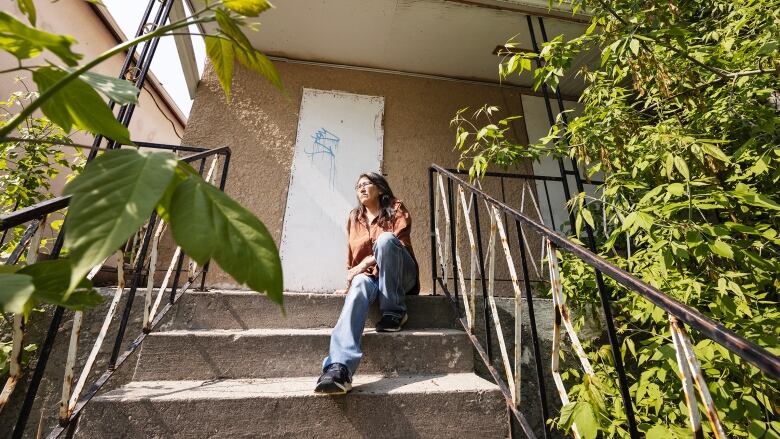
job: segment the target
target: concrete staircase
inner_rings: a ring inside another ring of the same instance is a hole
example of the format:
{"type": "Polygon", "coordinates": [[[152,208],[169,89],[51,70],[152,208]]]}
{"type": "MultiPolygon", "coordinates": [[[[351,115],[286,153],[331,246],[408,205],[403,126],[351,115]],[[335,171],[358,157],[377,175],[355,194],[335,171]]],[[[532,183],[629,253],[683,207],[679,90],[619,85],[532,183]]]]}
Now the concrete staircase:
{"type": "Polygon", "coordinates": [[[150,335],[142,346],[131,383],[96,397],[89,405],[79,425],[77,437],[231,438],[242,437],[500,438],[507,436],[507,421],[504,400],[497,386],[473,374],[474,354],[466,334],[457,329],[451,308],[440,295],[408,297],[410,318],[402,333],[377,333],[371,328],[380,317],[374,305],[363,337],[364,357],[354,381],[354,390],[345,396],[314,395],[313,390],[323,357],[327,354],[330,331],[337,319],[345,297],[334,295],[285,293],[286,317],[265,297],[248,291],[187,292],[162,330],[150,335]]]}

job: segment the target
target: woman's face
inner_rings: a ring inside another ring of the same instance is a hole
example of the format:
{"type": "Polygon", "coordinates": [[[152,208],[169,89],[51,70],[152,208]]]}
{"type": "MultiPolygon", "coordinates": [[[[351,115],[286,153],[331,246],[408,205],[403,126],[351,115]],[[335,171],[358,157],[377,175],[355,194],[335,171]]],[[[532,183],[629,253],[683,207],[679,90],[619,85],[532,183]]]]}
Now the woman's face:
{"type": "Polygon", "coordinates": [[[380,195],[378,187],[371,182],[367,177],[361,177],[356,185],[357,196],[362,205],[372,204],[378,201],[380,195]]]}

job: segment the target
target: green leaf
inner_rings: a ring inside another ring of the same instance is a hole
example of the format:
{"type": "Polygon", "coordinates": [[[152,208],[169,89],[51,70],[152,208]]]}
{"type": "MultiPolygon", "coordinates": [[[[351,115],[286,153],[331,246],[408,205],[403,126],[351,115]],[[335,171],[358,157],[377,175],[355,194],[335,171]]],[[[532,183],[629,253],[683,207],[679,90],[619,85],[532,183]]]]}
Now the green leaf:
{"type": "Polygon", "coordinates": [[[509,61],[505,63],[506,68],[506,72],[505,75],[514,72],[517,68],[519,63],[520,55],[513,55],[509,60],[509,61]]]}
{"type": "Polygon", "coordinates": [[[229,9],[244,16],[255,17],[266,10],[273,7],[271,3],[265,0],[224,0],[223,5],[229,9]]]}
{"type": "Polygon", "coordinates": [[[18,59],[22,60],[36,57],[47,49],[59,57],[67,66],[75,66],[83,56],[70,50],[70,46],[77,42],[72,37],[47,33],[26,25],[6,12],[0,12],[0,48],[10,53],[18,59]]]}
{"type": "Polygon", "coordinates": [[[738,184],[735,191],[730,193],[741,201],[752,206],[767,208],[775,210],[780,210],[780,204],[779,204],[769,197],[755,192],[749,186],[742,184],[738,184]]]}
{"type": "Polygon", "coordinates": [[[282,270],[277,248],[265,226],[253,215],[218,189],[202,180],[199,176],[192,176],[176,188],[170,205],[171,229],[175,240],[189,256],[201,264],[212,258],[229,274],[238,282],[246,284],[255,291],[264,292],[277,303],[282,303],[282,270]]]}
{"type": "Polygon", "coordinates": [[[702,148],[707,154],[723,162],[730,162],[729,157],[716,145],[709,143],[702,143],[702,148]]]}
{"type": "MultiPolygon", "coordinates": [[[[73,126],[96,134],[100,134],[124,144],[131,144],[128,130],[116,120],[114,115],[96,91],[79,78],[75,78],[42,104],[41,108],[45,115],[66,131],[70,131],[73,126]]],[[[69,73],[54,67],[45,67],[34,70],[33,79],[38,86],[41,92],[48,90],[56,83],[66,77],[69,73]]]]}
{"type": "Polygon", "coordinates": [[[3,312],[20,313],[24,312],[24,306],[27,302],[35,290],[32,277],[27,275],[14,273],[0,273],[0,302],[3,312]]]}
{"type": "Polygon", "coordinates": [[[231,91],[235,54],[232,41],[225,38],[210,36],[204,37],[206,47],[207,55],[213,66],[226,97],[227,102],[231,102],[231,91]]]}
{"type": "Polygon", "coordinates": [[[674,165],[675,167],[678,171],[686,180],[689,179],[689,171],[688,167],[686,163],[682,158],[678,156],[674,156],[674,165]]]}
{"type": "Polygon", "coordinates": [[[598,432],[599,427],[593,409],[589,403],[581,401],[577,401],[568,404],[561,408],[560,421],[566,428],[570,428],[573,424],[576,427],[581,437],[585,439],[592,439],[596,437],[598,432]]]}
{"type": "Polygon", "coordinates": [[[260,74],[268,80],[273,85],[280,90],[284,89],[282,82],[272,62],[262,53],[254,49],[249,50],[236,47],[235,52],[236,57],[240,63],[251,70],[260,74]]]}
{"type": "Polygon", "coordinates": [[[66,293],[71,282],[71,266],[69,260],[63,259],[39,262],[22,268],[18,273],[27,275],[32,278],[35,290],[31,298],[37,301],[62,306],[79,311],[83,311],[103,302],[103,297],[93,289],[90,280],[82,279],[76,283],[76,288],[71,294],[66,293]]]}
{"type": "Polygon", "coordinates": [[[673,184],[669,184],[667,189],[670,194],[674,196],[679,196],[684,194],[685,192],[685,185],[681,183],[671,183],[673,184]]]}
{"type": "Polygon", "coordinates": [[[19,272],[18,271],[22,268],[22,266],[18,265],[0,265],[0,273],[9,273],[7,274],[19,272]]]}
{"type": "Polygon", "coordinates": [[[750,172],[756,175],[759,175],[765,172],[769,171],[771,162],[768,156],[764,156],[756,161],[754,165],[750,168],[749,172],[750,172]]]}
{"type": "Polygon", "coordinates": [[[65,246],[70,249],[73,273],[69,289],[75,288],[76,284],[91,269],[113,253],[133,233],[143,225],[164,193],[173,177],[177,164],[175,156],[169,153],[145,153],[132,149],[111,150],[89,163],[81,174],[66,186],[65,193],[73,195],[65,222],[65,246]]]}
{"type": "Polygon", "coordinates": [[[457,136],[456,143],[460,149],[462,147],[468,137],[470,133],[469,132],[464,130],[463,132],[462,132],[457,136]]]}
{"type": "Polygon", "coordinates": [[[191,175],[198,175],[198,172],[188,164],[180,160],[178,163],[173,177],[156,207],[157,214],[167,223],[170,223],[170,204],[174,193],[179,184],[183,183],[191,175]]]}
{"type": "Polygon", "coordinates": [[[772,40],[765,42],[760,49],[759,48],[758,54],[763,55],[768,55],[777,50],[780,45],[780,43],[776,39],[772,39],[772,40]]]}
{"type": "Polygon", "coordinates": [[[583,218],[587,223],[590,227],[595,229],[595,223],[591,212],[586,208],[582,209],[580,212],[583,218]]]}
{"type": "MultiPolygon", "coordinates": [[[[133,104],[137,104],[140,91],[133,83],[127,80],[91,72],[87,72],[80,75],[80,79],[110,99],[121,105],[133,104]]],[[[71,71],[74,69],[68,69],[71,71]]]]}
{"type": "Polygon", "coordinates": [[[248,49],[252,48],[251,43],[235,21],[227,12],[218,9],[215,13],[215,17],[220,31],[241,47],[248,49]]]}
{"type": "Polygon", "coordinates": [[[629,44],[629,46],[631,51],[634,55],[638,55],[640,47],[640,41],[636,39],[632,39],[629,44]]]}
{"type": "Polygon", "coordinates": [[[648,231],[654,222],[653,217],[646,213],[638,211],[635,211],[626,216],[623,225],[623,230],[635,230],[639,227],[648,231]]]}
{"type": "Polygon", "coordinates": [[[675,436],[666,426],[662,425],[655,425],[647,431],[646,439],[667,439],[675,436]]]}
{"type": "Polygon", "coordinates": [[[31,25],[34,26],[36,25],[37,15],[35,6],[33,0],[17,0],[17,5],[21,12],[27,16],[31,25]]]}
{"type": "Polygon", "coordinates": [[[716,254],[723,257],[730,259],[734,259],[733,251],[730,245],[719,239],[717,239],[711,244],[709,244],[709,248],[716,254]]]}

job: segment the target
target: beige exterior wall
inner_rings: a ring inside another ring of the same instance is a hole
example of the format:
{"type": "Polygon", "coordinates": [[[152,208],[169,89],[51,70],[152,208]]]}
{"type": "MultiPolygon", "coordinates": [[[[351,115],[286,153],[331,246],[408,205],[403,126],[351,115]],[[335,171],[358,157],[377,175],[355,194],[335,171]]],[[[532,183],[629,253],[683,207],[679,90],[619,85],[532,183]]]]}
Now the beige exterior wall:
{"type": "MultiPolygon", "coordinates": [[[[184,138],[184,144],[208,147],[230,146],[233,152],[226,191],[259,217],[266,224],[278,245],[281,235],[303,87],[385,97],[384,130],[384,170],[396,196],[405,201],[414,218],[412,240],[420,265],[423,292],[431,290],[427,168],[432,162],[449,168],[457,165],[458,153],[453,151],[454,131],[449,122],[457,110],[466,106],[476,108],[488,104],[510,109],[513,114],[522,114],[520,95],[516,90],[467,83],[284,62],[275,62],[286,88],[287,96],[277,91],[260,76],[237,66],[233,86],[233,101],[228,105],[211,66],[207,67],[196,96],[184,138]]],[[[234,281],[216,269],[209,274],[209,284],[223,286],[234,285],[234,281]]],[[[517,137],[525,140],[525,126],[521,119],[514,128],[517,137]]],[[[523,167],[522,172],[531,173],[531,165],[523,167]]],[[[517,185],[508,184],[507,189],[511,192],[517,185]]],[[[495,187],[486,188],[498,194],[495,187]]]]}

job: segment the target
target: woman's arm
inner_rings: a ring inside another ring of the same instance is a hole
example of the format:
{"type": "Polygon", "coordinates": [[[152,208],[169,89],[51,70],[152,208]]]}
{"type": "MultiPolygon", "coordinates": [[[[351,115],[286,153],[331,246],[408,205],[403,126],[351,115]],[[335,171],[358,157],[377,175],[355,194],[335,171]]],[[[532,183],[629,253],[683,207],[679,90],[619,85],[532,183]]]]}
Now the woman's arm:
{"type": "Polygon", "coordinates": [[[347,271],[347,286],[349,286],[354,277],[366,271],[377,263],[374,255],[370,255],[365,257],[361,262],[347,271]]]}

